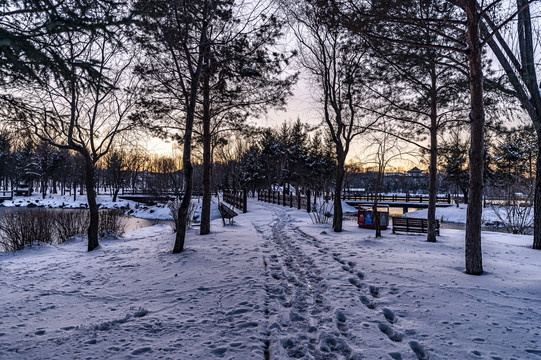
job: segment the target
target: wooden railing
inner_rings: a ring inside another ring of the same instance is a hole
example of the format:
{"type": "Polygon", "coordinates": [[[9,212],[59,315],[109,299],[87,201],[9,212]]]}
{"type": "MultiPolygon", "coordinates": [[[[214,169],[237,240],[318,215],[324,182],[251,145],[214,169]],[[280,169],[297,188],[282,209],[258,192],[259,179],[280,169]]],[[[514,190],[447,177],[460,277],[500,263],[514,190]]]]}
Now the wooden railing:
{"type": "Polygon", "coordinates": [[[245,213],[247,212],[247,193],[246,189],[242,190],[235,191],[231,190],[223,190],[223,200],[233,206],[245,213]]]}
{"type": "MultiPolygon", "coordinates": [[[[275,204],[292,207],[295,207],[299,209],[306,209],[309,213],[311,210],[311,201],[309,200],[311,196],[311,191],[307,190],[304,194],[293,195],[292,193],[281,193],[278,191],[258,191],[258,200],[275,204]]],[[[391,202],[420,203],[428,203],[428,196],[420,195],[378,195],[377,200],[381,202],[391,202]]],[[[359,194],[343,193],[341,199],[346,200],[362,201],[373,202],[377,197],[373,194],[359,194]]],[[[436,202],[452,204],[452,199],[450,194],[443,196],[438,196],[436,202]]],[[[329,193],[324,195],[319,193],[314,193],[315,197],[323,196],[326,201],[330,201],[334,200],[334,193],[329,193]]],[[[314,203],[316,200],[314,197],[314,203]]]]}
{"type": "Polygon", "coordinates": [[[310,190],[307,190],[305,195],[298,193],[294,196],[291,192],[288,194],[284,192],[282,193],[275,191],[258,191],[258,200],[270,203],[291,207],[291,208],[295,207],[300,210],[301,209],[305,209],[309,212],[311,212],[310,190]]]}
{"type": "MultiPolygon", "coordinates": [[[[374,194],[351,194],[346,192],[342,194],[341,199],[343,200],[364,201],[368,201],[373,202],[377,197],[377,201],[394,202],[407,202],[428,203],[430,197],[423,195],[412,195],[408,194],[402,195],[383,195],[381,194],[377,196],[374,194]]],[[[445,203],[452,204],[452,199],[450,194],[443,196],[437,196],[436,201],[438,203],[445,203]]],[[[332,192],[329,196],[331,200],[334,198],[334,194],[332,192]]]]}
{"type": "Polygon", "coordinates": [[[0,201],[7,200],[12,200],[13,198],[13,191],[0,191],[0,201]]]}

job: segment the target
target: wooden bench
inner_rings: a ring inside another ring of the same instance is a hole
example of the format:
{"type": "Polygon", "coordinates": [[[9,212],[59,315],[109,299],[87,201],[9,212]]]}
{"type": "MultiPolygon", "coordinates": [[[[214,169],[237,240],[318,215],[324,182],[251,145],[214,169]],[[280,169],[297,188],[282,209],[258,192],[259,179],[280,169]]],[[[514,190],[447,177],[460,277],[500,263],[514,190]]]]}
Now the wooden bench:
{"type": "Polygon", "coordinates": [[[230,224],[234,223],[233,222],[234,217],[238,215],[236,212],[224,204],[220,202],[218,205],[218,209],[220,213],[223,223],[224,227],[226,224],[225,220],[228,219],[230,224]]]}
{"type": "MultiPolygon", "coordinates": [[[[392,230],[394,234],[398,231],[412,232],[423,233],[428,233],[428,220],[426,219],[411,218],[403,217],[392,217],[392,230]]],[[[435,231],[436,235],[440,235],[439,228],[440,230],[440,225],[438,220],[436,220],[435,231]]]]}

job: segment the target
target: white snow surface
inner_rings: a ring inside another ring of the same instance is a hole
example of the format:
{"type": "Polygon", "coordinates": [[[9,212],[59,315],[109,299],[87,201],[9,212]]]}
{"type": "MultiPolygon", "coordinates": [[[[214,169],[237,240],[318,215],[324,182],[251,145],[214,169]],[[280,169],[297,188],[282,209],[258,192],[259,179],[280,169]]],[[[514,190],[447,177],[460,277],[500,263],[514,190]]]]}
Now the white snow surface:
{"type": "MultiPolygon", "coordinates": [[[[75,201],[72,196],[48,195],[43,199],[41,194],[34,194],[30,196],[18,196],[13,198],[13,200],[7,200],[0,204],[0,207],[28,207],[29,204],[34,207],[53,208],[64,208],[68,209],[77,208],[88,208],[88,204],[86,195],[77,195],[75,201]]],[[[114,203],[110,195],[98,195],[97,200],[98,206],[105,209],[118,208],[127,208],[131,216],[148,219],[163,220],[173,220],[170,211],[166,204],[157,204],[153,206],[148,206],[144,204],[118,198],[114,203]]]]}
{"type": "MultiPolygon", "coordinates": [[[[118,198],[116,202],[112,202],[112,196],[108,195],[98,195],[97,200],[98,206],[102,209],[126,208],[126,215],[144,219],[157,220],[173,220],[171,212],[167,204],[161,203],[152,206],[137,202],[118,198]]],[[[0,207],[10,208],[17,207],[21,208],[26,207],[31,203],[30,207],[55,208],[75,209],[82,208],[88,208],[88,204],[86,195],[77,195],[75,201],[72,196],[48,195],[43,199],[41,194],[34,194],[30,196],[18,196],[11,200],[7,200],[0,204],[0,207]]],[[[211,219],[216,219],[220,217],[217,205],[217,199],[213,197],[211,205],[211,219]]],[[[201,198],[194,198],[192,201],[195,206],[194,214],[201,214],[201,198]]]]}
{"type": "MultiPolygon", "coordinates": [[[[455,205],[447,207],[436,207],[436,219],[441,220],[442,218],[444,222],[448,222],[459,223],[465,224],[467,217],[467,204],[459,204],[459,208],[455,205]]],[[[493,208],[489,206],[484,208],[482,214],[482,223],[490,222],[499,221],[500,219],[496,214],[493,208]]],[[[404,217],[418,218],[422,218],[426,219],[428,215],[428,209],[423,209],[412,212],[403,214],[404,217]]],[[[505,215],[505,211],[501,209],[501,215],[504,216],[505,215]]],[[[533,216],[533,210],[530,215],[533,216]]]]}
{"type": "Polygon", "coordinates": [[[135,230],[115,239],[102,240],[97,250],[87,253],[85,239],[80,237],[61,245],[33,246],[19,252],[0,254],[0,359],[291,359],[539,359],[541,355],[541,252],[530,249],[532,237],[488,232],[483,232],[484,276],[472,276],[464,274],[464,231],[443,229],[437,243],[427,243],[423,235],[394,235],[388,229],[381,238],[375,238],[373,230],[359,229],[354,222],[345,222],[343,233],[333,233],[329,224],[312,224],[306,212],[249,199],[248,213],[237,216],[234,225],[222,226],[221,220],[213,220],[211,235],[199,236],[197,228],[188,230],[185,249],[181,254],[171,254],[175,238],[169,226],[161,225],[135,230]]]}

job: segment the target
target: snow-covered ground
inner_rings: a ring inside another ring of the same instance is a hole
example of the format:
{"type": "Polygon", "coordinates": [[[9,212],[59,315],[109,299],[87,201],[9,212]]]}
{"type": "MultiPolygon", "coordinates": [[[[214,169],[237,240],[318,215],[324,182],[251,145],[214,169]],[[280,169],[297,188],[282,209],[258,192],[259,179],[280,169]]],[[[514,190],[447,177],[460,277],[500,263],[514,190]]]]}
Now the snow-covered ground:
{"type": "MultiPolygon", "coordinates": [[[[97,195],[97,202],[100,208],[105,209],[122,208],[126,209],[126,214],[138,218],[156,220],[173,220],[168,204],[158,203],[152,206],[137,202],[118,198],[116,202],[112,202],[112,196],[108,195],[97,195]]],[[[11,200],[7,200],[0,204],[0,207],[13,208],[35,207],[50,208],[63,208],[67,209],[88,208],[86,195],[77,195],[75,201],[72,196],[48,195],[44,200],[40,194],[34,194],[30,196],[18,196],[11,200]]],[[[213,198],[211,209],[211,218],[215,219],[219,218],[219,213],[217,207],[217,199],[213,198]]],[[[194,198],[192,201],[195,206],[195,213],[201,213],[201,198],[194,198]]]]}
{"type": "MultiPolygon", "coordinates": [[[[55,208],[64,208],[68,209],[77,208],[87,208],[88,206],[86,195],[78,195],[74,201],[73,196],[49,195],[44,198],[39,194],[34,194],[30,196],[18,196],[11,200],[7,200],[0,204],[0,207],[32,207],[55,208]]],[[[100,208],[126,208],[129,215],[146,219],[167,220],[172,220],[169,208],[164,204],[157,204],[153,206],[148,206],[144,204],[128,200],[118,199],[113,203],[111,195],[97,195],[97,202],[100,208]]]]}
{"type": "Polygon", "coordinates": [[[174,237],[169,226],[159,225],[133,231],[117,239],[102,240],[99,248],[88,254],[84,239],[75,239],[64,244],[28,248],[20,252],[0,254],[0,359],[215,359],[289,359],[541,359],[541,253],[530,249],[532,237],[484,232],[483,241],[485,275],[476,277],[464,274],[464,231],[443,229],[437,243],[427,243],[422,235],[394,235],[388,229],[382,238],[374,238],[374,231],[357,228],[354,223],[346,222],[342,234],[333,233],[328,224],[313,224],[305,212],[249,199],[249,212],[238,216],[234,225],[222,227],[221,220],[213,220],[211,235],[199,236],[196,228],[189,230],[184,253],[172,255],[174,237]]]}
{"type": "MultiPolygon", "coordinates": [[[[467,205],[463,204],[459,204],[459,208],[454,205],[449,207],[440,207],[436,208],[436,218],[445,222],[461,223],[464,224],[466,223],[467,210],[467,205]]],[[[482,219],[483,223],[499,221],[499,218],[492,207],[489,206],[483,209],[482,219]]],[[[423,209],[405,214],[403,216],[407,217],[418,218],[427,218],[428,209],[423,209]]],[[[502,208],[500,215],[505,217],[505,212],[502,208]]],[[[530,216],[533,216],[533,212],[532,210],[530,216]]]]}

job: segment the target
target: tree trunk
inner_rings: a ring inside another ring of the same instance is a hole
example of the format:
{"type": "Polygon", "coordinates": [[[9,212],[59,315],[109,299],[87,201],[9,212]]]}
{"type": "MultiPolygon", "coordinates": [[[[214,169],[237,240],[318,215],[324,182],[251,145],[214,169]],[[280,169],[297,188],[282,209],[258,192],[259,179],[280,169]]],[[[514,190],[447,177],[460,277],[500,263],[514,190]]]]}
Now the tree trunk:
{"type": "MultiPolygon", "coordinates": [[[[533,29],[531,21],[531,12],[526,0],[517,0],[517,5],[518,9],[524,9],[518,15],[518,33],[520,53],[522,64],[522,78],[530,94],[529,104],[523,104],[528,111],[533,124],[536,130],[538,150],[541,143],[541,92],[537,77],[533,37],[533,29]]],[[[539,153],[536,162],[536,174],[534,200],[534,234],[533,249],[541,249],[541,165],[539,153]]]]}
{"type": "Polygon", "coordinates": [[[343,184],[345,169],[344,171],[345,156],[341,156],[341,151],[337,151],[337,158],[338,162],[336,172],[335,194],[334,201],[334,206],[333,227],[333,231],[338,232],[342,232],[343,211],[342,209],[341,200],[342,184],[343,184]]]}
{"type": "Polygon", "coordinates": [[[467,205],[468,204],[469,196],[468,198],[468,193],[469,189],[467,188],[463,189],[462,188],[463,196],[463,203],[467,205]]]}
{"type": "Polygon", "coordinates": [[[205,61],[207,65],[203,72],[203,115],[202,119],[203,125],[203,190],[202,206],[200,230],[200,235],[205,235],[210,233],[210,218],[211,196],[211,142],[210,123],[211,119],[210,108],[210,95],[209,72],[210,70],[208,64],[208,51],[205,61]]]}
{"type": "Polygon", "coordinates": [[[45,179],[41,181],[41,186],[42,198],[44,199],[46,198],[47,190],[47,179],[45,179]]]}
{"type": "Polygon", "coordinates": [[[179,253],[183,251],[184,247],[187,224],[187,217],[191,201],[193,190],[193,167],[191,161],[191,149],[195,104],[196,89],[192,89],[193,102],[191,106],[189,107],[186,119],[186,127],[184,136],[183,153],[184,192],[184,195],[179,208],[176,227],[177,229],[173,253],[179,253]]]}
{"type": "Polygon", "coordinates": [[[99,246],[98,238],[99,222],[99,212],[97,203],[96,199],[95,184],[95,169],[94,164],[89,154],[84,154],[85,160],[85,182],[87,194],[87,199],[89,207],[90,221],[88,232],[88,251],[92,251],[94,249],[99,246]]]}
{"type": "MultiPolygon", "coordinates": [[[[534,204],[534,232],[533,249],[541,249],[541,156],[539,153],[536,160],[536,177],[535,181],[534,204]]],[[[536,127],[537,139],[537,148],[541,150],[541,127],[536,127]]]]}
{"type": "Polygon", "coordinates": [[[437,186],[437,136],[436,131],[431,130],[431,143],[430,154],[429,177],[429,192],[428,207],[427,220],[428,222],[427,239],[428,242],[436,242],[436,207],[438,187],[437,186]]]}
{"type": "Polygon", "coordinates": [[[120,188],[118,188],[114,189],[114,190],[112,202],[116,202],[117,200],[118,195],[120,190],[120,188]]]}
{"type": "Polygon", "coordinates": [[[430,153],[429,176],[429,193],[427,217],[428,228],[427,231],[427,242],[436,242],[436,204],[438,188],[437,185],[437,154],[438,150],[437,135],[437,85],[434,70],[432,73],[431,111],[430,118],[431,123],[430,126],[430,153]]]}
{"type": "Polygon", "coordinates": [[[178,211],[178,215],[176,227],[177,229],[175,243],[173,253],[179,253],[183,251],[184,247],[187,224],[187,217],[193,191],[193,184],[192,180],[193,174],[193,167],[190,160],[183,159],[184,175],[185,180],[184,195],[180,206],[178,211]]]}
{"type": "Polygon", "coordinates": [[[375,236],[376,238],[381,237],[381,227],[378,210],[378,201],[382,176],[381,177],[382,171],[381,166],[378,170],[377,180],[375,186],[375,193],[373,205],[372,210],[372,223],[374,224],[375,228],[375,236]]]}
{"type": "Polygon", "coordinates": [[[482,51],[479,26],[480,22],[479,14],[477,10],[477,1],[469,0],[465,9],[468,19],[468,23],[469,67],[471,110],[469,115],[471,126],[471,136],[469,158],[469,185],[465,245],[466,274],[478,275],[483,274],[481,242],[481,229],[482,207],[484,151],[484,115],[483,92],[482,51]]]}

